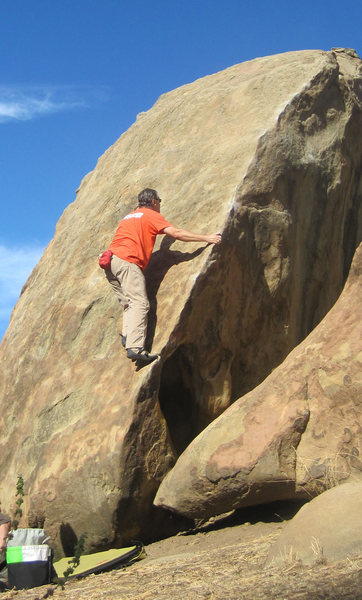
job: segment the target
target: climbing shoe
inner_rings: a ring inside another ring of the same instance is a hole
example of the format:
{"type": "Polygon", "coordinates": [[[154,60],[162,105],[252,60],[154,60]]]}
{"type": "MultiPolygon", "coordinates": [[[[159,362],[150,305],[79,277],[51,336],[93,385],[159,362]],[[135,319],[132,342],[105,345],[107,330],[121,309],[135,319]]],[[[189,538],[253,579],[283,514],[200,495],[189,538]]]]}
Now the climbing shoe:
{"type": "Polygon", "coordinates": [[[133,362],[137,362],[145,364],[148,364],[154,361],[159,358],[159,354],[149,354],[146,350],[142,349],[139,349],[136,353],[135,351],[131,349],[127,349],[127,357],[133,361],[133,362]]]}

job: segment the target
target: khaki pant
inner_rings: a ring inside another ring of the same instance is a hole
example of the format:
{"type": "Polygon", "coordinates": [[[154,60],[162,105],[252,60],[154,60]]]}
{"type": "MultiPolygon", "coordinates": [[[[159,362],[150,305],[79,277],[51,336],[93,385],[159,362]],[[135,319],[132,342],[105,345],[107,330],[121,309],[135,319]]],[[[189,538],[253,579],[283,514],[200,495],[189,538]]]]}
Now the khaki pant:
{"type": "Polygon", "coordinates": [[[122,335],[126,337],[126,348],[144,348],[147,330],[147,322],[149,307],[149,303],[146,290],[145,279],[142,271],[138,265],[128,262],[113,254],[111,264],[111,271],[105,272],[107,278],[123,308],[123,316],[122,335]]]}

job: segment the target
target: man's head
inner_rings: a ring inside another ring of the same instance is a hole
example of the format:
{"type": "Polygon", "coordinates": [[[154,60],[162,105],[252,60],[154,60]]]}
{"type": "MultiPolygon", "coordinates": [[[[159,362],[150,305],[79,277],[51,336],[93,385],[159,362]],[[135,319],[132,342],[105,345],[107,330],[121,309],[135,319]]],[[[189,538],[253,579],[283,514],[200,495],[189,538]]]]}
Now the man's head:
{"type": "Polygon", "coordinates": [[[146,188],[139,193],[138,198],[138,207],[147,207],[157,211],[158,213],[160,210],[160,205],[161,199],[160,199],[156,190],[150,188],[146,188]]]}

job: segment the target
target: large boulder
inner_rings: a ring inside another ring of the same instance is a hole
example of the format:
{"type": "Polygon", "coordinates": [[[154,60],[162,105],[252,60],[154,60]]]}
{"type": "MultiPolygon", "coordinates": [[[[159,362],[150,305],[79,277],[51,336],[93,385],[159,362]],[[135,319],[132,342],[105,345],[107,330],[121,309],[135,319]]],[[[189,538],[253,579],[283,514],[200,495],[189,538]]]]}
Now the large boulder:
{"type": "Polygon", "coordinates": [[[362,482],[350,482],[333,488],[323,493],[316,498],[304,505],[287,525],[269,552],[267,559],[267,565],[283,565],[283,563],[298,560],[306,564],[320,563],[326,561],[331,562],[355,557],[362,555],[362,482]]]}
{"type": "Polygon", "coordinates": [[[362,287],[362,243],[356,254],[346,286],[340,298],[323,320],[303,342],[293,350],[283,363],[256,388],[237,401],[203,431],[189,446],[163,481],[155,498],[155,504],[169,509],[188,517],[204,518],[238,508],[280,499],[310,498],[341,481],[362,479],[362,435],[361,431],[362,411],[362,330],[361,309],[362,287]]]}
{"type": "Polygon", "coordinates": [[[297,51],[240,64],[162,96],[151,110],[140,115],[134,125],[100,158],[94,171],[84,178],[74,201],[59,220],[54,237],[23,289],[0,348],[1,500],[10,510],[14,495],[16,475],[21,472],[25,481],[24,519],[46,526],[58,550],[68,548],[75,536],[87,530],[89,547],[96,548],[141,535],[145,540],[169,528],[169,515],[151,505],[160,482],[195,436],[235,400],[259,384],[318,323],[339,297],[361,234],[361,173],[362,137],[360,59],[351,51],[297,51]],[[172,224],[201,232],[223,231],[223,242],[218,248],[161,241],[146,272],[151,302],[149,342],[161,355],[161,361],[137,372],[122,352],[118,334],[119,307],[97,264],[97,254],[107,246],[121,217],[133,208],[138,191],[147,186],[156,188],[163,199],[164,214],[172,224]]]}

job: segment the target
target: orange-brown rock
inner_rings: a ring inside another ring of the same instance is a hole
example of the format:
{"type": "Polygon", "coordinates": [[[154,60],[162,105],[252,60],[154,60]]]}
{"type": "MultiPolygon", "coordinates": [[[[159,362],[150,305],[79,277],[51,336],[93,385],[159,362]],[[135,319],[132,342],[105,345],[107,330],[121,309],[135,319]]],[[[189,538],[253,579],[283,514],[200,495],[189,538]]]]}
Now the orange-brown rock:
{"type": "Polygon", "coordinates": [[[156,496],[155,503],[189,517],[204,518],[238,508],[280,499],[310,498],[341,481],[362,480],[362,344],[362,324],[360,307],[362,295],[362,243],[357,251],[345,289],[335,305],[307,338],[291,352],[284,362],[257,387],[237,401],[203,431],[189,446],[163,481],[156,496]]]}
{"type": "Polygon", "coordinates": [[[94,171],[83,180],[75,199],[59,220],[54,237],[23,290],[0,348],[0,395],[1,413],[0,466],[2,477],[1,499],[4,509],[11,510],[17,473],[21,472],[27,485],[23,519],[45,524],[58,549],[68,549],[75,534],[86,532],[92,549],[138,536],[148,539],[169,528],[169,517],[151,505],[157,488],[178,457],[197,434],[235,400],[259,384],[320,321],[339,296],[348,273],[352,257],[361,236],[361,60],[351,51],[287,53],[240,64],[164,95],[100,158],[94,171]],[[133,208],[138,191],[146,186],[157,188],[163,200],[163,213],[172,224],[201,232],[223,231],[223,243],[217,248],[163,241],[157,248],[147,272],[151,306],[149,341],[161,355],[161,361],[137,372],[122,351],[118,335],[119,308],[97,264],[97,255],[107,246],[121,217],[133,208]]]}

